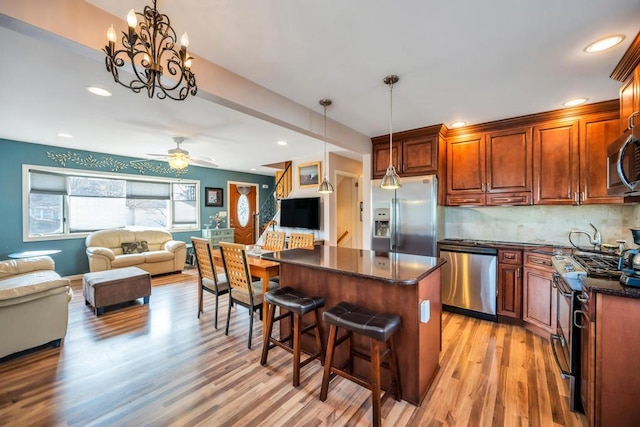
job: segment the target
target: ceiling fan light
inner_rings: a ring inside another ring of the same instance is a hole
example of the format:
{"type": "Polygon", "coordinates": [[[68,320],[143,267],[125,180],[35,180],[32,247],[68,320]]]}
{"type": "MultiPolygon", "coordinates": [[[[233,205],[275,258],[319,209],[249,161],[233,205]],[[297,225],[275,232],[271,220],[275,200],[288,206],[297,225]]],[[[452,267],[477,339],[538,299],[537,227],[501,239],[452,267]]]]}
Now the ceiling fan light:
{"type": "Polygon", "coordinates": [[[327,177],[325,176],[323,180],[320,184],[318,188],[317,192],[321,194],[329,194],[334,192],[334,189],[332,185],[329,181],[327,177]]]}
{"type": "Polygon", "coordinates": [[[180,154],[173,154],[175,155],[171,155],[168,159],[168,163],[171,168],[180,170],[186,168],[189,164],[189,157],[188,155],[180,154]]]}
{"type": "Polygon", "coordinates": [[[401,187],[400,179],[396,172],[394,166],[388,167],[380,185],[380,188],[384,189],[393,190],[397,189],[401,187]]]}

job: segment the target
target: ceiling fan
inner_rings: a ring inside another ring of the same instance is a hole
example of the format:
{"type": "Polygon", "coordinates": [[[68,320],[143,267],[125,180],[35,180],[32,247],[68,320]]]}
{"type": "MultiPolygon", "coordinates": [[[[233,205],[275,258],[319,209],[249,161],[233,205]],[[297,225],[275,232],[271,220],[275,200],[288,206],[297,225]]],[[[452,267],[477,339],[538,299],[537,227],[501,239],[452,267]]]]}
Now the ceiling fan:
{"type": "Polygon", "coordinates": [[[176,144],[176,148],[170,149],[168,150],[167,154],[156,154],[148,153],[146,155],[164,158],[172,169],[185,169],[189,164],[193,164],[208,167],[218,167],[218,165],[207,159],[190,155],[188,151],[180,148],[180,144],[184,142],[185,138],[183,137],[174,137],[173,139],[176,144]]]}

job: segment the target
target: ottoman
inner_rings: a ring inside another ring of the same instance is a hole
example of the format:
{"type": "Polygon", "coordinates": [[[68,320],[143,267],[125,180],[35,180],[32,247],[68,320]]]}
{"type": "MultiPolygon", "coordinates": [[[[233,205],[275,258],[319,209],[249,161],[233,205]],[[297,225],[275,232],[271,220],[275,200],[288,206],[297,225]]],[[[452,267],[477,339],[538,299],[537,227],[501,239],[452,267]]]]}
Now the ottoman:
{"type": "Polygon", "coordinates": [[[85,304],[94,306],[96,316],[100,316],[104,311],[104,307],[134,300],[140,298],[144,298],[144,304],[148,304],[151,292],[151,283],[150,274],[146,271],[136,267],[123,268],[83,274],[83,295],[85,299],[85,304]]]}

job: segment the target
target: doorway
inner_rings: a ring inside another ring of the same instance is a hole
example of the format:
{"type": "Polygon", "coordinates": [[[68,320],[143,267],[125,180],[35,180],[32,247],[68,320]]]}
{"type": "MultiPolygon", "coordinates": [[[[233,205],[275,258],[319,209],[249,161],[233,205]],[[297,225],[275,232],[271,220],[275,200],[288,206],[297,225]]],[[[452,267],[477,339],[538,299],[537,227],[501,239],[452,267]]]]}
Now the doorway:
{"type": "Polygon", "coordinates": [[[336,182],[336,245],[340,247],[356,248],[360,248],[361,232],[362,224],[361,220],[359,188],[359,177],[348,174],[336,173],[336,182]]]}
{"type": "Polygon", "coordinates": [[[247,245],[251,245],[255,243],[254,238],[254,221],[257,203],[257,185],[248,183],[229,183],[229,227],[234,229],[235,237],[235,242],[247,245]]]}

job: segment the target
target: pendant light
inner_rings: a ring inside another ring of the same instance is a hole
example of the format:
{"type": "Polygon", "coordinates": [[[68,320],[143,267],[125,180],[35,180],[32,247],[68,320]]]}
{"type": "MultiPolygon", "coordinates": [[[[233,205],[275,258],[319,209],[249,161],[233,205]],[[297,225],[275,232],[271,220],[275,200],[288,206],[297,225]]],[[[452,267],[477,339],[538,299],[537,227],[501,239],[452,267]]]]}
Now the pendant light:
{"type": "Polygon", "coordinates": [[[393,85],[399,81],[399,77],[396,75],[388,75],[382,81],[390,87],[390,114],[389,153],[389,165],[379,187],[383,189],[395,190],[401,187],[400,179],[392,163],[393,155],[393,144],[392,140],[393,136],[393,130],[392,126],[393,118],[393,85]]]}
{"type": "Polygon", "coordinates": [[[328,179],[328,162],[326,146],[327,146],[326,129],[326,111],[328,106],[332,104],[332,101],[328,99],[323,99],[319,101],[319,104],[323,106],[324,110],[324,173],[324,177],[317,190],[318,193],[325,194],[329,194],[334,192],[334,188],[328,179]]]}

